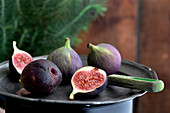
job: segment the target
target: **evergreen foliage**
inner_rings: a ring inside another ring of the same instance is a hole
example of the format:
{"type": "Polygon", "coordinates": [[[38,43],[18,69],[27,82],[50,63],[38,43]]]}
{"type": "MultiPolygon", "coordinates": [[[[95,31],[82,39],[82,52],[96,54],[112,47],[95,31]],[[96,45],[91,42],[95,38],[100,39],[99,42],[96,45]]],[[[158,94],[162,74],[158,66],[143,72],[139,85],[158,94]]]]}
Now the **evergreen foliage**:
{"type": "Polygon", "coordinates": [[[106,0],[1,0],[0,5],[0,62],[8,59],[12,53],[12,42],[13,40],[17,41],[17,47],[28,52],[32,55],[35,56],[41,55],[48,54],[55,49],[63,45],[65,40],[63,39],[68,36],[71,40],[71,44],[73,45],[80,41],[77,37],[82,30],[88,30],[88,27],[91,21],[95,20],[99,15],[103,17],[103,12],[106,11],[106,0]]]}

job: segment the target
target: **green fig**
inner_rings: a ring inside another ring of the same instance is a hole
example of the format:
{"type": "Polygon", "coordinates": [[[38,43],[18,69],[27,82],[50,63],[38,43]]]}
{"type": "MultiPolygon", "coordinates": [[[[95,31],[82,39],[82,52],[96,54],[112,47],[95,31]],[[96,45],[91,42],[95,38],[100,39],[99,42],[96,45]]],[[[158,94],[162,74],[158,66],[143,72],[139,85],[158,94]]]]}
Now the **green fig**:
{"type": "Polygon", "coordinates": [[[116,73],[119,69],[121,65],[121,56],[118,50],[113,46],[109,44],[103,43],[102,43],[98,45],[94,45],[90,43],[89,42],[88,46],[91,50],[88,55],[88,64],[89,66],[93,66],[104,70],[108,75],[111,74],[116,73]]]}
{"type": "Polygon", "coordinates": [[[55,63],[58,67],[62,73],[63,78],[62,83],[62,84],[66,84],[71,83],[71,79],[75,71],[83,66],[82,62],[78,54],[71,48],[70,44],[70,40],[71,39],[67,38],[66,37],[65,44],[64,46],[57,49],[50,53],[50,54],[47,59],[55,63]]]}

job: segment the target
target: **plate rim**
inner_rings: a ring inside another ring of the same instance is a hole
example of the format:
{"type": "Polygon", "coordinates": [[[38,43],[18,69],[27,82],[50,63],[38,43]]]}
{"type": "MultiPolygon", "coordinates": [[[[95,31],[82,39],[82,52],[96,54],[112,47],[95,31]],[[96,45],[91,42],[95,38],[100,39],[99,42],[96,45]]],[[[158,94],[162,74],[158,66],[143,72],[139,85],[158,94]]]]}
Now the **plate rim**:
{"type": "MultiPolygon", "coordinates": [[[[96,106],[112,104],[121,102],[131,100],[137,97],[139,97],[147,93],[147,91],[138,90],[141,91],[137,93],[129,96],[130,97],[127,97],[119,99],[117,98],[113,100],[101,101],[89,101],[73,100],[52,100],[48,99],[34,98],[27,97],[21,96],[11,93],[0,91],[0,95],[5,96],[3,97],[8,98],[19,99],[20,101],[35,102],[41,102],[45,103],[60,104],[77,105],[85,106],[89,107],[90,106],[96,106]]],[[[122,63],[130,63],[138,67],[140,67],[146,69],[151,73],[152,77],[152,78],[157,79],[158,79],[157,76],[156,72],[149,67],[142,64],[140,64],[136,62],[128,60],[122,59],[122,63]]],[[[42,56],[34,57],[34,59],[46,58],[47,56],[48,55],[44,55],[42,56]]],[[[3,62],[2,63],[1,61],[0,66],[5,65],[10,61],[8,60],[3,62]]],[[[86,55],[79,55],[82,56],[88,56],[86,55]]],[[[1,79],[4,76],[0,76],[1,79]]]]}

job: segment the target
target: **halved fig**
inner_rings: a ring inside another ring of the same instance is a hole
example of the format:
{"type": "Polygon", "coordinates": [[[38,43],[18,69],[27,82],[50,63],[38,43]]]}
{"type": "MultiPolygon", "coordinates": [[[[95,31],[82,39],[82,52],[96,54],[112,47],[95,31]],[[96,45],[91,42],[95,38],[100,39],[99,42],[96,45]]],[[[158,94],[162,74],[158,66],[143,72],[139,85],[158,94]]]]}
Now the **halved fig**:
{"type": "Polygon", "coordinates": [[[20,79],[19,78],[22,72],[26,65],[33,61],[33,60],[32,56],[28,53],[22,50],[18,49],[16,45],[16,41],[13,41],[13,47],[14,51],[12,56],[9,62],[9,66],[11,74],[12,74],[11,76],[15,75],[15,77],[12,78],[15,78],[16,76],[16,79],[20,79]]]}
{"type": "Polygon", "coordinates": [[[87,66],[83,67],[77,70],[74,74],[71,80],[71,82],[73,90],[69,97],[69,99],[73,100],[74,99],[74,95],[78,93],[83,94],[85,94],[89,96],[93,96],[98,94],[104,90],[107,84],[107,77],[106,72],[100,69],[90,66],[87,66]]]}

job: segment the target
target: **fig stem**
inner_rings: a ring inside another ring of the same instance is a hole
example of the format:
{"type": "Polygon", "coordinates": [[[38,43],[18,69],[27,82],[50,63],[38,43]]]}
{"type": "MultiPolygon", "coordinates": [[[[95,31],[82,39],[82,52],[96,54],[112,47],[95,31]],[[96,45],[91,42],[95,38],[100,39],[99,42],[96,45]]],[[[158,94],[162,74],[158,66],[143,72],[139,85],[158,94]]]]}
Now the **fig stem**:
{"type": "Polygon", "coordinates": [[[92,50],[101,50],[103,48],[100,48],[97,46],[90,43],[88,43],[87,47],[91,49],[92,50]]]}
{"type": "Polygon", "coordinates": [[[102,49],[97,46],[90,43],[88,43],[87,47],[94,50],[99,50],[102,49]]]}
{"type": "Polygon", "coordinates": [[[13,41],[13,49],[15,50],[19,50],[16,45],[16,41],[13,41]]]}
{"type": "Polygon", "coordinates": [[[77,92],[73,90],[69,97],[70,100],[74,100],[74,96],[77,92]]]}
{"type": "Polygon", "coordinates": [[[65,40],[65,47],[67,48],[71,48],[70,44],[70,40],[71,39],[67,38],[65,40]]]}
{"type": "Polygon", "coordinates": [[[87,47],[91,49],[92,49],[94,45],[90,43],[88,43],[87,47]]]}
{"type": "Polygon", "coordinates": [[[112,53],[108,50],[104,48],[94,45],[90,43],[88,43],[87,47],[94,51],[98,51],[98,50],[108,53],[106,54],[110,54],[112,53]]]}

